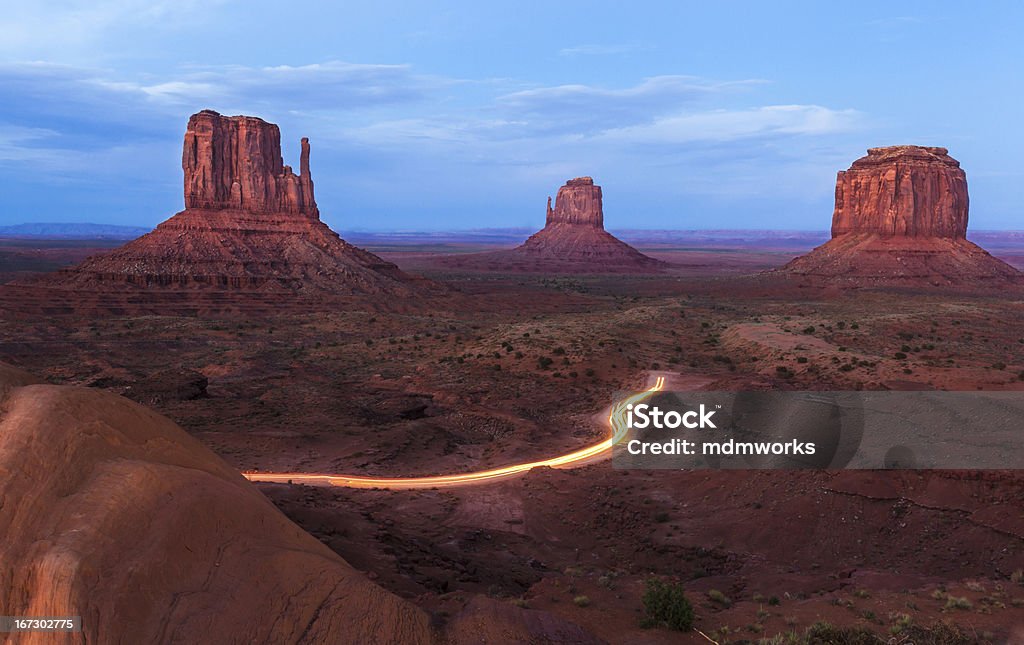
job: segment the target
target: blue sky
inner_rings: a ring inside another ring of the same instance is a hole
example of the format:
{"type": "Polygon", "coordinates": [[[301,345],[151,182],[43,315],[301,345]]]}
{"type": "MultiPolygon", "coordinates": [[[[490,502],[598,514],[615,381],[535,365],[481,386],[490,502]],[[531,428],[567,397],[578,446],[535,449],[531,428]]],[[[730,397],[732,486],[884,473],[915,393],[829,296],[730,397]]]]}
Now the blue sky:
{"type": "Polygon", "coordinates": [[[4,196],[0,225],[30,221],[95,222],[152,226],[182,208],[180,143],[188,115],[204,108],[256,115],[281,125],[285,162],[297,166],[299,138],[310,136],[317,198],[324,219],[338,230],[430,230],[543,225],[546,199],[569,177],[590,174],[603,186],[608,228],[739,228],[828,229],[836,173],[873,146],[909,143],[947,146],[969,174],[972,229],[1024,229],[1020,188],[1024,183],[1024,132],[1019,123],[1024,100],[1024,6],[1019,3],[889,2],[391,2],[313,2],[293,7],[279,1],[103,0],[36,3],[2,1],[0,19],[0,163],[4,196]]]}

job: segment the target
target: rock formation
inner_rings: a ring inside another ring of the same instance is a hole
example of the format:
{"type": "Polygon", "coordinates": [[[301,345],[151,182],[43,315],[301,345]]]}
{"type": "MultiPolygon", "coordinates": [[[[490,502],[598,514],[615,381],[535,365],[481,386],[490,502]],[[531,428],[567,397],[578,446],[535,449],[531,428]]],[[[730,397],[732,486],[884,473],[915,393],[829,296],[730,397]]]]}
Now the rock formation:
{"type": "Polygon", "coordinates": [[[15,641],[27,645],[55,643],[405,643],[457,645],[480,642],[480,633],[493,635],[494,642],[507,640],[501,634],[514,634],[519,642],[599,642],[574,625],[543,612],[524,610],[485,599],[469,603],[446,631],[438,627],[427,612],[379,587],[326,546],[291,522],[255,486],[170,420],[120,396],[90,388],[50,385],[0,362],[0,604],[10,616],[81,616],[82,632],[65,639],[43,632],[22,633],[15,641]]]}
{"type": "Polygon", "coordinates": [[[203,110],[189,119],[184,141],[182,163],[184,174],[185,209],[203,209],[214,210],[233,209],[259,213],[280,213],[299,214],[314,219],[320,218],[315,201],[309,165],[310,146],[307,138],[301,139],[300,175],[296,177],[290,166],[283,165],[279,127],[255,117],[242,116],[224,117],[211,110],[203,110]]]}
{"type": "Polygon", "coordinates": [[[549,196],[545,227],[513,250],[446,258],[445,265],[469,268],[547,272],[600,273],[656,272],[668,267],[667,263],[648,257],[604,230],[603,200],[601,187],[594,184],[592,177],[580,177],[568,181],[559,189],[553,209],[549,196]]]}
{"type": "MultiPolygon", "coordinates": [[[[21,372],[0,365],[0,501],[0,606],[15,616],[82,616],[83,634],[72,642],[261,642],[416,642],[434,642],[428,615],[375,585],[325,546],[293,524],[236,471],[169,420],[127,399],[94,389],[46,385],[21,372]]],[[[53,643],[53,635],[23,634],[18,643],[53,643]]]]}
{"type": "Polygon", "coordinates": [[[603,203],[601,187],[594,184],[592,178],[588,177],[570,179],[558,190],[555,209],[551,208],[551,198],[548,199],[546,227],[557,224],[574,224],[603,230],[604,226],[603,217],[603,203]]]}
{"type": "Polygon", "coordinates": [[[48,286],[81,290],[163,289],[354,294],[383,294],[411,295],[413,284],[426,282],[405,274],[393,264],[347,243],[320,220],[310,170],[310,147],[307,139],[302,140],[299,175],[282,162],[279,127],[258,118],[245,116],[224,117],[208,109],[191,116],[185,133],[182,158],[185,209],[158,226],[155,230],[111,252],[90,258],[76,267],[47,276],[41,282],[48,286]]]}
{"type": "Polygon", "coordinates": [[[868,149],[868,155],[855,161],[848,170],[838,172],[831,241],[790,262],[776,273],[792,276],[809,285],[845,287],[870,286],[948,286],[1014,282],[1022,276],[1019,272],[966,239],[969,205],[966,176],[959,163],[940,147],[895,146],[868,149]]]}
{"type": "Polygon", "coordinates": [[[965,239],[967,229],[968,201],[966,176],[959,163],[948,155],[947,149],[936,147],[895,146],[869,149],[868,155],[853,162],[849,170],[838,172],[832,228],[833,238],[848,233],[873,233],[883,236],[931,237],[965,239]]]}

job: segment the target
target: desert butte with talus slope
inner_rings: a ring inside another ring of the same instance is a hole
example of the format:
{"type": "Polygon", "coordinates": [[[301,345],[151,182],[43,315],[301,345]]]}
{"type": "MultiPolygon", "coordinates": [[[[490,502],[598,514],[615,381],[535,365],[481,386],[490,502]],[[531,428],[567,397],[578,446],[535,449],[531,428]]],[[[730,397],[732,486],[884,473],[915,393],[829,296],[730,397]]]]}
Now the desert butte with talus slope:
{"type": "Polygon", "coordinates": [[[822,287],[968,287],[972,289],[999,289],[1024,283],[1020,272],[966,239],[969,203],[966,174],[944,147],[892,146],[872,149],[837,176],[831,240],[807,254],[793,260],[772,274],[789,277],[801,284],[822,287]]]}
{"type": "Polygon", "coordinates": [[[302,138],[299,175],[282,162],[279,126],[251,116],[226,117],[208,109],[190,117],[184,137],[182,159],[185,209],[157,226],[153,231],[114,250],[93,256],[72,267],[0,289],[0,303],[10,310],[47,313],[133,311],[200,313],[231,309],[256,310],[327,299],[388,296],[376,299],[378,305],[404,303],[419,296],[440,295],[444,290],[440,285],[408,274],[374,254],[346,242],[320,220],[310,168],[310,143],[302,138]]]}
{"type": "Polygon", "coordinates": [[[670,268],[668,263],[645,255],[607,232],[604,227],[603,195],[601,186],[596,185],[591,177],[580,177],[568,180],[557,192],[554,209],[548,197],[545,227],[513,249],[474,254],[455,255],[439,258],[438,262],[441,266],[472,270],[517,272],[599,274],[655,273],[670,268]]]}

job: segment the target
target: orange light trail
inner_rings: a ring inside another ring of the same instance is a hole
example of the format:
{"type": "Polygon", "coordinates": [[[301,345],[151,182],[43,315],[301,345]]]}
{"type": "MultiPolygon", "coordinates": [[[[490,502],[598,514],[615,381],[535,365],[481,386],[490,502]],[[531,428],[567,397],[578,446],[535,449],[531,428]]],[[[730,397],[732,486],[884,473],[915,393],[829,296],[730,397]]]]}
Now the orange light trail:
{"type": "Polygon", "coordinates": [[[358,488],[416,489],[462,486],[490,482],[520,475],[538,467],[569,468],[591,463],[605,457],[611,450],[613,446],[627,431],[627,405],[636,404],[664,388],[664,377],[659,376],[650,388],[630,396],[612,406],[607,421],[612,434],[609,438],[599,443],[568,454],[540,461],[512,465],[494,469],[460,474],[419,477],[395,478],[333,474],[249,472],[242,474],[251,481],[321,485],[358,488]]]}

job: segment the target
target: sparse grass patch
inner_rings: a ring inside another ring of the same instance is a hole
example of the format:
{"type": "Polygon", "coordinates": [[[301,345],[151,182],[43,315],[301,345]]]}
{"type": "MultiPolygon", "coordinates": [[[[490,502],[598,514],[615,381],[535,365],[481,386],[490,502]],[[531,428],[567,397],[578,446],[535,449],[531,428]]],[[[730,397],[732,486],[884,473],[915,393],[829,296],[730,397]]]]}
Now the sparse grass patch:
{"type": "Polygon", "coordinates": [[[724,593],[716,589],[713,589],[707,592],[707,595],[710,600],[725,607],[731,606],[732,602],[724,593]]]}
{"type": "Polygon", "coordinates": [[[970,610],[974,605],[965,597],[955,597],[951,595],[946,598],[946,602],[943,609],[953,609],[970,610]]]}

